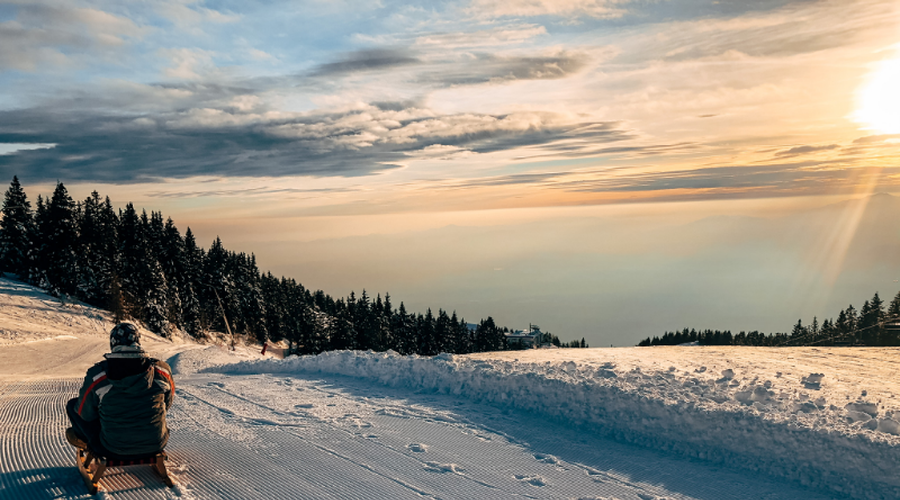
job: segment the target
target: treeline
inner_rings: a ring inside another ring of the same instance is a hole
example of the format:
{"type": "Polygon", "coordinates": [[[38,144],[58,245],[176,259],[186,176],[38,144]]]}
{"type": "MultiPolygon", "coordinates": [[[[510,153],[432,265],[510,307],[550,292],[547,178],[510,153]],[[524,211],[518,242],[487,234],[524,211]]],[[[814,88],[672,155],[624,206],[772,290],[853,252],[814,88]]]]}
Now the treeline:
{"type": "Polygon", "coordinates": [[[541,345],[552,345],[561,348],[586,348],[590,346],[585,341],[584,336],[580,341],[576,339],[568,342],[562,342],[557,335],[547,332],[543,332],[539,341],[541,345]]]}
{"type": "Polygon", "coordinates": [[[638,346],[665,345],[676,345],[695,342],[704,345],[788,346],[799,345],[824,345],[895,346],[900,345],[900,330],[890,327],[896,321],[900,327],[900,293],[898,293],[886,308],[877,291],[870,300],[865,301],[861,309],[857,310],[852,304],[838,314],[837,319],[826,319],[820,324],[815,316],[810,324],[804,325],[802,320],[798,320],[789,333],[764,334],[757,331],[743,332],[733,335],[730,331],[706,330],[702,332],[686,328],[680,331],[667,332],[661,337],[646,338],[640,342],[638,346]]]}
{"type": "Polygon", "coordinates": [[[292,279],[260,272],[254,255],[227,251],[218,237],[206,251],[199,246],[189,227],[183,237],[170,217],[165,220],[160,212],[138,213],[132,204],[115,211],[108,197],[102,199],[96,191],[80,203],[73,200],[62,183],[58,183],[50,200],[38,196],[34,211],[16,176],[4,196],[0,226],[0,272],[6,272],[61,297],[70,297],[112,311],[117,321],[128,318],[141,321],[154,332],[170,336],[174,329],[181,329],[197,339],[205,337],[209,331],[231,332],[261,341],[286,339],[300,353],[316,353],[331,349],[394,350],[403,354],[464,353],[507,349],[505,329],[497,326],[489,316],[472,329],[454,313],[439,310],[435,316],[430,309],[423,315],[407,312],[403,303],[395,309],[388,294],[371,299],[365,291],[358,297],[353,293],[346,299],[334,299],[320,290],[313,293],[292,279]]]}

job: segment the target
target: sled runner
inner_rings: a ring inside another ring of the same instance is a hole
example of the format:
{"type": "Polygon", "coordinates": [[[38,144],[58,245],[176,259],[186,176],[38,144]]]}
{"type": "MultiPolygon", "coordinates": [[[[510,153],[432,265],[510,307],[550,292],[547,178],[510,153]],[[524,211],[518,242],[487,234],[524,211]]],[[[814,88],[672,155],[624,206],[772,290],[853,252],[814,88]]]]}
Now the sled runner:
{"type": "Polygon", "coordinates": [[[98,492],[99,483],[107,469],[111,467],[122,467],[142,465],[151,465],[154,470],[169,488],[175,487],[175,483],[166,470],[165,463],[167,456],[164,452],[138,456],[107,458],[96,454],[89,449],[77,448],[77,465],[89,491],[93,495],[98,492]]]}

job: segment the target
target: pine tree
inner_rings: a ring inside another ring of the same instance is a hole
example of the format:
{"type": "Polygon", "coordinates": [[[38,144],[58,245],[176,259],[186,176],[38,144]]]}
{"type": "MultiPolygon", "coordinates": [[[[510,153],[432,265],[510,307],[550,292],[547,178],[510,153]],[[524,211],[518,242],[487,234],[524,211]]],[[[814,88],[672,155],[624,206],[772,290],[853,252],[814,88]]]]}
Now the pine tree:
{"type": "Polygon", "coordinates": [[[417,354],[432,356],[439,353],[439,346],[436,337],[435,319],[430,308],[428,308],[425,316],[418,315],[416,325],[418,341],[416,350],[417,354]]]}
{"type": "MultiPolygon", "coordinates": [[[[184,299],[191,300],[182,289],[188,286],[184,279],[185,273],[185,259],[184,242],[172,219],[168,218],[162,230],[160,245],[161,251],[159,255],[160,264],[167,283],[168,292],[167,297],[167,306],[168,320],[175,328],[185,328],[184,315],[184,299]]],[[[163,216],[159,214],[159,220],[163,216]]]]}
{"type": "Polygon", "coordinates": [[[845,310],[841,310],[835,323],[835,335],[842,339],[847,336],[847,335],[851,330],[848,320],[847,315],[845,310]]]}
{"type": "Polygon", "coordinates": [[[497,327],[492,317],[489,316],[487,319],[483,319],[477,328],[475,336],[476,340],[475,351],[480,352],[504,350],[507,348],[505,336],[501,329],[497,327]]]}
{"type": "Polygon", "coordinates": [[[117,230],[118,220],[109,200],[101,201],[98,193],[94,191],[82,204],[82,214],[80,220],[78,247],[79,271],[77,286],[79,296],[88,303],[98,306],[104,306],[110,303],[110,295],[116,273],[117,247],[117,230]]]}
{"type": "Polygon", "coordinates": [[[869,309],[863,320],[864,324],[867,329],[863,332],[863,340],[866,345],[885,345],[884,325],[883,324],[885,317],[884,304],[877,291],[869,303],[869,309]]]}
{"type": "Polygon", "coordinates": [[[123,303],[129,317],[138,318],[142,316],[143,305],[142,300],[147,294],[147,284],[143,279],[143,270],[146,266],[147,254],[139,217],[132,204],[128,203],[120,215],[118,252],[120,264],[118,279],[123,303]]]}
{"type": "Polygon", "coordinates": [[[453,352],[453,346],[452,341],[454,333],[450,316],[443,309],[439,309],[438,315],[435,321],[434,350],[438,353],[443,352],[453,352]]]}
{"type": "Polygon", "coordinates": [[[239,284],[237,292],[240,303],[245,332],[251,335],[260,343],[267,341],[269,336],[265,320],[266,314],[266,308],[260,284],[260,276],[254,255],[247,256],[242,253],[238,261],[238,273],[236,282],[239,284]]]}
{"type": "Polygon", "coordinates": [[[417,336],[415,328],[415,319],[407,313],[404,303],[402,301],[396,313],[392,317],[391,327],[395,340],[395,349],[398,353],[406,355],[411,354],[416,352],[417,342],[417,336]]]}
{"type": "Polygon", "coordinates": [[[76,291],[78,273],[78,259],[76,251],[76,243],[78,239],[76,213],[76,206],[63,184],[58,182],[45,214],[39,222],[40,226],[39,230],[43,237],[43,245],[37,249],[40,261],[44,267],[47,288],[51,293],[71,295],[76,291]]]}
{"type": "Polygon", "coordinates": [[[389,293],[386,292],[379,317],[380,339],[380,343],[383,350],[392,350],[397,351],[397,341],[392,326],[392,319],[394,314],[389,293]]]}
{"type": "Polygon", "coordinates": [[[844,312],[846,328],[846,336],[848,341],[853,342],[858,341],[858,335],[856,331],[858,328],[858,324],[859,318],[856,310],[851,303],[843,312],[844,312]]]}
{"type": "Polygon", "coordinates": [[[46,223],[48,216],[47,206],[42,196],[38,194],[33,222],[29,239],[31,243],[28,254],[29,271],[28,272],[28,282],[34,285],[45,289],[49,287],[49,283],[46,276],[46,271],[48,264],[45,259],[46,255],[44,249],[49,243],[48,239],[42,230],[46,223]]]}
{"type": "Polygon", "coordinates": [[[353,348],[360,350],[366,350],[375,348],[376,339],[375,338],[377,333],[370,309],[369,299],[366,290],[363,288],[361,296],[356,300],[347,304],[351,307],[352,314],[351,319],[355,329],[356,336],[353,348]]]}
{"type": "Polygon", "coordinates": [[[898,292],[893,299],[889,305],[886,313],[887,319],[892,320],[900,320],[900,292],[898,292]]]}
{"type": "Polygon", "coordinates": [[[352,321],[350,319],[350,312],[342,301],[338,301],[336,313],[332,319],[329,335],[330,341],[330,349],[335,350],[344,350],[353,349],[353,345],[356,334],[352,321]]]}
{"type": "Polygon", "coordinates": [[[180,288],[184,329],[194,337],[201,337],[204,323],[203,317],[203,306],[201,302],[202,292],[206,287],[198,281],[203,272],[205,255],[202,249],[197,246],[195,238],[190,228],[187,228],[183,241],[183,265],[180,288]]]}
{"type": "Polygon", "coordinates": [[[793,327],[790,338],[793,341],[797,341],[801,337],[806,336],[807,330],[802,324],[802,320],[798,320],[797,324],[793,327]]]}
{"type": "Polygon", "coordinates": [[[182,303],[182,321],[183,329],[190,335],[195,338],[200,338],[202,334],[202,329],[200,308],[200,304],[194,289],[193,283],[185,283],[181,289],[182,303]]]}
{"type": "Polygon", "coordinates": [[[460,322],[455,309],[450,317],[449,325],[445,347],[448,352],[459,354],[467,352],[466,347],[466,338],[463,334],[465,333],[460,328],[460,322]]]}
{"type": "Polygon", "coordinates": [[[149,329],[154,332],[169,337],[170,333],[169,323],[168,319],[169,315],[167,306],[168,302],[167,285],[165,277],[160,264],[155,258],[148,256],[148,280],[146,288],[146,297],[141,301],[143,306],[142,317],[149,329]]]}
{"type": "Polygon", "coordinates": [[[14,176],[9,188],[6,192],[2,210],[3,217],[0,221],[0,272],[10,272],[21,278],[27,277],[29,268],[29,261],[28,252],[31,245],[31,240],[33,220],[30,203],[16,176],[14,176]]]}
{"type": "Polygon", "coordinates": [[[207,251],[203,264],[203,270],[199,279],[201,286],[201,303],[203,316],[208,322],[207,328],[221,332],[226,332],[225,317],[229,318],[234,325],[234,311],[230,310],[231,295],[230,291],[233,287],[226,273],[226,266],[228,258],[228,254],[218,236],[207,251]]]}

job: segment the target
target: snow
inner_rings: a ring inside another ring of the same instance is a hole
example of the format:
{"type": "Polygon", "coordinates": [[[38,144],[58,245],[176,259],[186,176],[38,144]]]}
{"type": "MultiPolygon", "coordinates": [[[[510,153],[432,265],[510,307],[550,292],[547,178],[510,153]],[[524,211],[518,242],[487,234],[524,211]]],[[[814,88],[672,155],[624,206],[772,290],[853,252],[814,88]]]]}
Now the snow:
{"type": "Polygon", "coordinates": [[[263,360],[203,368],[205,373],[254,374],[322,373],[361,377],[395,387],[432,391],[547,416],[557,421],[580,426],[615,439],[742,468],[747,468],[861,498],[900,498],[900,482],[896,475],[896,464],[900,462],[900,439],[897,435],[900,411],[894,374],[900,362],[896,349],[697,347],[590,349],[544,351],[540,350],[458,356],[444,354],[433,358],[369,352],[333,352],[281,361],[263,360]]]}
{"type": "MultiPolygon", "coordinates": [[[[169,467],[180,486],[169,491],[145,468],[117,469],[102,484],[105,498],[600,498],[617,500],[900,498],[900,481],[894,476],[900,459],[900,403],[897,398],[900,353],[890,348],[771,348],[686,346],[641,348],[536,350],[427,357],[344,351],[281,360],[260,356],[257,346],[241,346],[235,351],[144,334],[144,348],[172,365],[178,390],[170,415],[169,467]]],[[[111,319],[104,313],[79,304],[64,303],[19,283],[0,281],[0,498],[88,498],[62,434],[67,424],[62,405],[76,392],[85,370],[106,352],[111,319]]]]}

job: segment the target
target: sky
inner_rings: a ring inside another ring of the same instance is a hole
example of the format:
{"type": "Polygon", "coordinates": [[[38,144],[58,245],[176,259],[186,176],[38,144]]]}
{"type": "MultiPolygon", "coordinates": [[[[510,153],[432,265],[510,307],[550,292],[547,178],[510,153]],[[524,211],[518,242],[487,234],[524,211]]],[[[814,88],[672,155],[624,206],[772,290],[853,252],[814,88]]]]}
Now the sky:
{"type": "Polygon", "coordinates": [[[899,229],[891,225],[900,181],[900,1],[488,0],[418,2],[294,1],[26,1],[0,2],[0,180],[17,175],[32,199],[63,182],[76,199],[96,190],[119,206],[128,203],[172,217],[181,230],[190,227],[205,247],[218,235],[228,249],[256,254],[260,267],[335,296],[387,293],[413,311],[446,309],[474,322],[489,315],[512,329],[537,324],[566,340],[584,337],[592,345],[627,345],[677,327],[783,331],[802,319],[832,317],[851,301],[857,308],[876,291],[889,300],[900,288],[899,229]]]}

